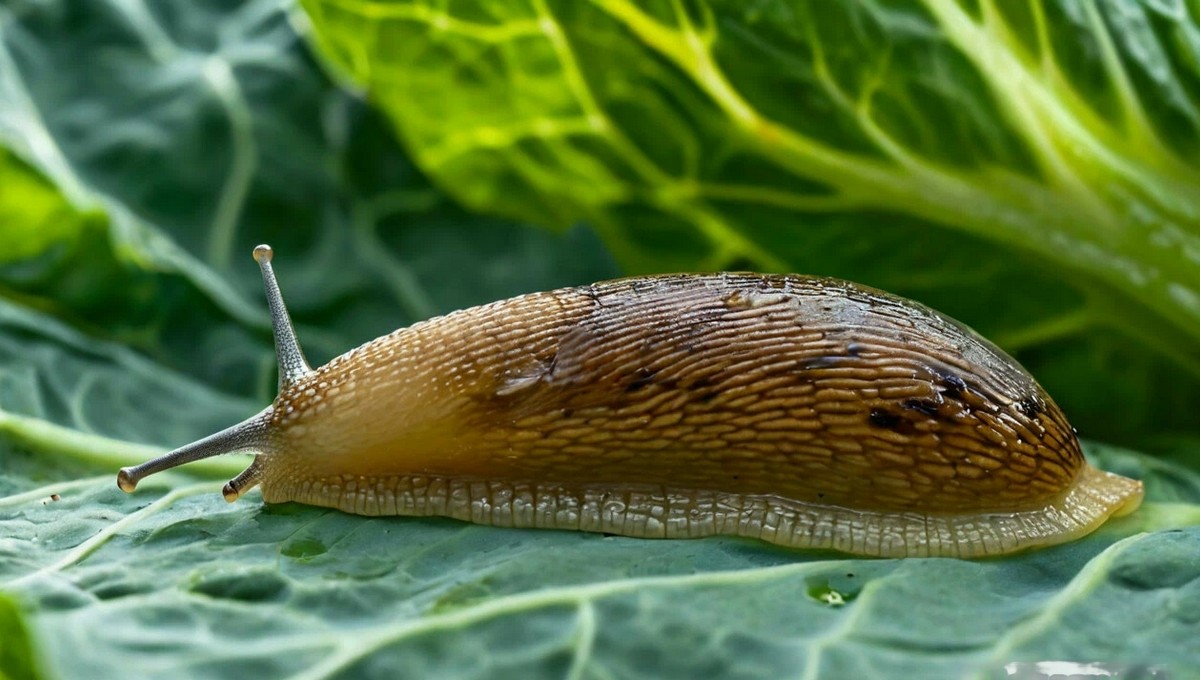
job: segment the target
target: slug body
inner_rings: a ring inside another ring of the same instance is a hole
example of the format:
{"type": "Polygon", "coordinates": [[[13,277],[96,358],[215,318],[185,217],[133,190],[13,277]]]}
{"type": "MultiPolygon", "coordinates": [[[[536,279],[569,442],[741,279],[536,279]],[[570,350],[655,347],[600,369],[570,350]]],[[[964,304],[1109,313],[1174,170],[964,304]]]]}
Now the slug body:
{"type": "MultiPolygon", "coordinates": [[[[844,281],[791,275],[717,274],[633,278],[521,296],[423,321],[361,346],[312,371],[304,362],[280,299],[271,301],[281,362],[281,391],[272,406],[242,424],[121,474],[119,484],[130,491],[144,475],[196,458],[244,449],[259,453],[249,469],[225,487],[229,501],[258,483],[267,502],[296,501],[366,515],[442,515],[484,524],[585,530],[640,537],[748,536],[783,545],[882,556],[931,555],[971,557],[1006,553],[1070,540],[1090,532],[1110,516],[1132,512],[1142,500],[1142,484],[1089,466],[1061,410],[1018,363],[965,327],[916,303],[844,281]]],[[[266,249],[259,247],[269,294],[278,296],[266,249]]]]}

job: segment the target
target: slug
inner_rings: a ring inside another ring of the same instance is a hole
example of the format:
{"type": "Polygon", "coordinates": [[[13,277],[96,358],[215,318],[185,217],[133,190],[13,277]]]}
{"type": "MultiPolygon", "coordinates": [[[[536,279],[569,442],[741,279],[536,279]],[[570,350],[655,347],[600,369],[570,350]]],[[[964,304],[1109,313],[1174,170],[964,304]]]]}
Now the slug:
{"type": "Polygon", "coordinates": [[[253,250],[265,283],[279,365],[279,395],[269,407],[241,423],[118,474],[118,487],[130,493],[145,476],[202,458],[243,450],[257,453],[250,466],[223,488],[230,503],[258,484],[266,503],[293,501],[364,515],[436,515],[496,526],[568,529],[649,538],[741,535],[792,548],[830,549],[869,556],[990,556],[1068,541],[1089,533],[1109,517],[1135,511],[1143,495],[1142,483],[1091,467],[1062,411],[1021,366],[972,330],[917,303],[846,281],[797,275],[687,274],[629,278],[511,298],[420,322],[364,344],[313,370],[304,358],[275,279],[270,246],[253,250]]]}

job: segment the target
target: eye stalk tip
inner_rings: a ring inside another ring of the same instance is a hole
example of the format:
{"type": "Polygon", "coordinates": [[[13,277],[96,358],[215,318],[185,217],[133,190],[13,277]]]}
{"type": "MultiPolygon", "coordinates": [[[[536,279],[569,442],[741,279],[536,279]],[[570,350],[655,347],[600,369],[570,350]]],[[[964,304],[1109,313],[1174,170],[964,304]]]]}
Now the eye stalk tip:
{"type": "Polygon", "coordinates": [[[223,486],[222,491],[223,498],[230,503],[237,501],[240,495],[231,481],[223,486]]]}
{"type": "Polygon", "coordinates": [[[263,263],[270,263],[273,257],[273,249],[268,244],[260,244],[253,249],[253,256],[256,262],[263,263]]]}
{"type": "Polygon", "coordinates": [[[117,478],[117,484],[120,489],[127,493],[131,493],[135,491],[138,480],[133,476],[131,468],[122,468],[119,472],[117,478]]]}

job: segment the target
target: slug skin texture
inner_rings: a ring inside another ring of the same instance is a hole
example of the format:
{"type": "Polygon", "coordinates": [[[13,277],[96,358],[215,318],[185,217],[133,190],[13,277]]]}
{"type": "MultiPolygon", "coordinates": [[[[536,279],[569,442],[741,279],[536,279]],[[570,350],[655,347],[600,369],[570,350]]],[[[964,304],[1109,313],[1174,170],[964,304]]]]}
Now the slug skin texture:
{"type": "Polygon", "coordinates": [[[1142,483],[1092,468],[1083,458],[1075,434],[1057,405],[1013,359],[968,329],[918,304],[847,282],[813,277],[718,274],[634,278],[522,296],[434,318],[374,340],[287,384],[271,407],[252,420],[257,462],[225,491],[232,501],[257,481],[267,502],[297,501],[365,515],[441,515],[483,524],[596,531],[646,538],[688,538],[720,534],[752,537],[789,547],[830,549],[875,556],[986,556],[1068,541],[1091,532],[1108,517],[1136,510],[1142,496],[1142,483]]]}

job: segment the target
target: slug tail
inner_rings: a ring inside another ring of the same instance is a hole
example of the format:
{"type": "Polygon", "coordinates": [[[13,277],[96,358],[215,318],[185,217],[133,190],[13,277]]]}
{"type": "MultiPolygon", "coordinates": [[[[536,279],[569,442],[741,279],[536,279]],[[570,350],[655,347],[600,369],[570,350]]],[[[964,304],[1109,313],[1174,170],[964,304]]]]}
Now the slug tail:
{"type": "Polygon", "coordinates": [[[308,363],[298,342],[290,316],[285,304],[272,267],[273,250],[269,245],[263,244],[254,248],[253,255],[261,270],[272,321],[279,372],[279,391],[312,373],[312,369],[308,363]]]}
{"type": "MultiPolygon", "coordinates": [[[[136,466],[123,468],[119,471],[117,481],[119,488],[128,493],[133,492],[141,480],[153,474],[195,461],[229,453],[266,449],[269,442],[269,418],[272,410],[268,408],[249,419],[197,441],[178,448],[164,455],[136,466]]],[[[260,468],[259,459],[231,482],[240,492],[249,489],[257,480],[260,468]],[[254,475],[248,475],[253,469],[254,475]]]]}

